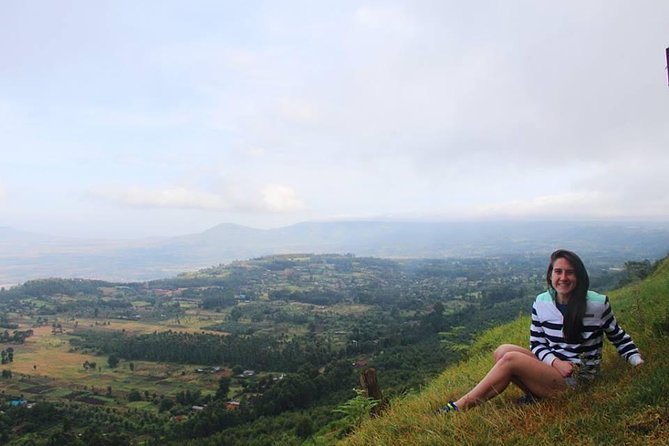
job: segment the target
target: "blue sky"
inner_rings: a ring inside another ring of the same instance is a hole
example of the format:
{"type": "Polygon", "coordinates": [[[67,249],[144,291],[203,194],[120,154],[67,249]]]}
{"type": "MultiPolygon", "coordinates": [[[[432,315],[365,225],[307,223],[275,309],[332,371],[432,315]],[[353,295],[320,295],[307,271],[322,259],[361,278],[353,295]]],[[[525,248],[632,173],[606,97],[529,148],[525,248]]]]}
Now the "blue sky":
{"type": "Polygon", "coordinates": [[[538,2],[534,1],[415,1],[397,2],[307,1],[237,2],[215,1],[6,1],[2,2],[0,25],[0,226],[67,236],[126,238],[194,233],[226,221],[265,229],[307,220],[362,219],[440,220],[455,219],[596,219],[645,218],[669,220],[669,94],[663,50],[669,45],[669,3],[663,0],[538,2]]]}

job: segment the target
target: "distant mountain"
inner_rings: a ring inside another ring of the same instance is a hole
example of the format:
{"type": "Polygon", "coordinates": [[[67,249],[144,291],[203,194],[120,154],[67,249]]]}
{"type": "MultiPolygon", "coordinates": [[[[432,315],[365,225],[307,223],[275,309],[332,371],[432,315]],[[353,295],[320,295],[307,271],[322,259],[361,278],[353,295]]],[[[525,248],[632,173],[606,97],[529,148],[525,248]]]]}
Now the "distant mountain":
{"type": "Polygon", "coordinates": [[[49,277],[78,277],[111,280],[147,280],[173,276],[181,272],[263,255],[297,253],[351,253],[359,256],[432,258],[521,255],[547,255],[551,250],[561,247],[573,249],[589,260],[595,258],[615,262],[633,259],[657,259],[669,253],[669,222],[433,222],[400,222],[351,221],[347,222],[307,222],[275,229],[263,230],[230,224],[221,224],[200,233],[168,238],[136,241],[82,240],[28,233],[0,226],[0,285],[19,283],[32,278],[49,277]]]}

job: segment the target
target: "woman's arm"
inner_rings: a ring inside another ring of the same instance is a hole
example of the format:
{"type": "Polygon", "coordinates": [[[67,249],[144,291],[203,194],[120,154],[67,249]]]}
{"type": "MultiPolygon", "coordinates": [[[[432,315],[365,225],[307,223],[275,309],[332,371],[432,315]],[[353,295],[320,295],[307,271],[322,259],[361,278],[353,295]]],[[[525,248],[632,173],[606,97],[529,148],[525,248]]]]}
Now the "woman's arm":
{"type": "Polygon", "coordinates": [[[635,366],[644,362],[637,347],[630,336],[623,329],[617,322],[612,310],[608,297],[605,298],[604,310],[602,314],[603,326],[604,331],[607,337],[612,343],[623,358],[631,364],[635,366]]]}
{"type": "Polygon", "coordinates": [[[565,361],[557,358],[552,362],[551,366],[559,371],[562,376],[566,378],[572,375],[574,371],[574,364],[568,361],[565,361]]]}
{"type": "Polygon", "coordinates": [[[557,357],[553,352],[548,343],[541,319],[538,315],[536,301],[532,308],[532,313],[530,331],[530,349],[537,358],[548,365],[552,365],[553,361],[557,359],[557,357]]]}

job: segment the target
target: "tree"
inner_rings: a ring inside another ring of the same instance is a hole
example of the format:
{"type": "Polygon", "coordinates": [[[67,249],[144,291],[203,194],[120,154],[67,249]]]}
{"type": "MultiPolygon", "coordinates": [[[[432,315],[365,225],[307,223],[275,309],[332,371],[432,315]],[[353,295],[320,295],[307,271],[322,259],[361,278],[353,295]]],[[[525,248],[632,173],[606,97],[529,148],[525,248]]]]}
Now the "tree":
{"type": "Polygon", "coordinates": [[[78,446],[83,444],[73,433],[64,431],[58,431],[51,435],[48,440],[46,444],[48,446],[59,446],[67,444],[68,445],[78,446]]]}
{"type": "Polygon", "coordinates": [[[310,419],[306,417],[302,417],[296,425],[295,430],[295,434],[300,438],[305,439],[309,437],[313,432],[313,424],[310,419]]]}
{"type": "Polygon", "coordinates": [[[108,364],[110,368],[116,368],[118,365],[120,361],[120,360],[117,355],[113,354],[110,354],[108,358],[108,364]]]}
{"type": "Polygon", "coordinates": [[[140,401],[142,400],[140,392],[136,389],[132,389],[128,394],[128,400],[129,402],[140,401]]]}
{"type": "Polygon", "coordinates": [[[650,261],[646,259],[647,260],[641,261],[629,261],[625,262],[624,266],[627,277],[621,281],[621,285],[641,280],[648,276],[649,274],[653,272],[653,266],[650,261]]]}
{"type": "Polygon", "coordinates": [[[239,307],[235,306],[231,311],[228,316],[229,319],[233,321],[238,321],[242,315],[242,311],[239,307]]]}
{"type": "Polygon", "coordinates": [[[219,386],[217,390],[215,395],[215,399],[224,399],[226,398],[229,391],[231,381],[231,377],[222,377],[219,381],[219,386]]]}
{"type": "Polygon", "coordinates": [[[169,410],[175,405],[174,401],[168,398],[163,398],[160,400],[159,407],[159,412],[161,413],[169,410]]]}

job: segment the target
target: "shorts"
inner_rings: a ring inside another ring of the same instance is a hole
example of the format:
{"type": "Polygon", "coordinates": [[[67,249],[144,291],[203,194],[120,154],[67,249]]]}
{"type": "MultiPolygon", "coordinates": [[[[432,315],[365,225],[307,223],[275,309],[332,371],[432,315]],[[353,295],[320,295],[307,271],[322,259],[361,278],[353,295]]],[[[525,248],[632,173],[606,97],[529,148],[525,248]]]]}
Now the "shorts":
{"type": "Polygon", "coordinates": [[[564,381],[567,386],[568,387],[573,388],[577,387],[579,383],[576,377],[571,376],[569,376],[565,378],[564,377],[564,381]]]}

